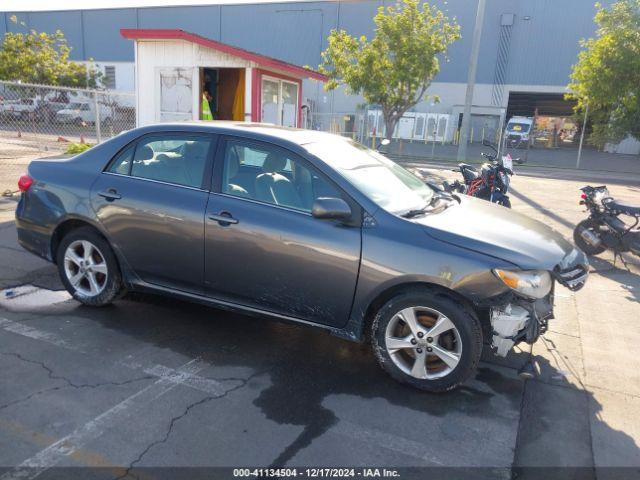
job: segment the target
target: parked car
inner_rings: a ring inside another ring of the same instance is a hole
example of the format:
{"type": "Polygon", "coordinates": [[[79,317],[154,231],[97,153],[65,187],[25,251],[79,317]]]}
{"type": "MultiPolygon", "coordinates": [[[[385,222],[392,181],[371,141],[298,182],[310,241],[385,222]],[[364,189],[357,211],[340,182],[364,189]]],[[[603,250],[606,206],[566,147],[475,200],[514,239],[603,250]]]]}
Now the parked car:
{"type": "Polygon", "coordinates": [[[64,101],[60,98],[54,98],[50,99],[47,99],[39,103],[39,104],[35,112],[36,118],[40,121],[47,122],[51,122],[56,120],[56,116],[59,111],[69,108],[69,103],[64,101]]]}
{"type": "Polygon", "coordinates": [[[204,122],[156,125],[130,130],[71,159],[35,159],[19,182],[22,193],[16,212],[18,239],[24,248],[57,264],[64,285],[74,298],[86,305],[102,306],[131,290],[152,292],[326,329],[336,336],[355,341],[370,341],[381,367],[396,379],[427,391],[445,391],[460,385],[476,371],[484,341],[504,357],[517,342],[535,343],[552,317],[555,281],[575,290],[583,286],[589,270],[586,257],[558,233],[540,222],[486,201],[439,191],[377,152],[345,138],[325,133],[263,125],[204,122]]]}
{"type": "Polygon", "coordinates": [[[32,117],[38,106],[38,102],[36,99],[28,98],[24,98],[17,100],[3,102],[0,106],[0,114],[6,118],[23,120],[29,118],[30,114],[32,117]]]}
{"type": "MultiPolygon", "coordinates": [[[[55,115],[55,121],[59,123],[92,124],[94,124],[96,120],[96,108],[94,104],[90,102],[73,102],[64,108],[57,111],[55,115]]],[[[99,106],[100,116],[101,123],[107,124],[112,120],[111,115],[110,108],[103,106],[99,106]]]]}

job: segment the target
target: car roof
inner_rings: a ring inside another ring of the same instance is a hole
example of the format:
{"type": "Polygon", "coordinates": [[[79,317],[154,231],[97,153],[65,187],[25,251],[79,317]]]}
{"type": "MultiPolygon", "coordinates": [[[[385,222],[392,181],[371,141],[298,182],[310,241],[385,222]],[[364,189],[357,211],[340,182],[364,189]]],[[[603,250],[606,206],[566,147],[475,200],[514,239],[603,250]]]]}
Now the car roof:
{"type": "Polygon", "coordinates": [[[213,133],[226,134],[242,133],[248,136],[259,136],[282,140],[299,145],[305,144],[339,139],[344,137],[337,135],[324,132],[279,126],[266,123],[260,123],[229,121],[194,121],[190,122],[162,123],[147,126],[140,128],[148,132],[174,130],[192,130],[205,131],[209,130],[213,133]]]}

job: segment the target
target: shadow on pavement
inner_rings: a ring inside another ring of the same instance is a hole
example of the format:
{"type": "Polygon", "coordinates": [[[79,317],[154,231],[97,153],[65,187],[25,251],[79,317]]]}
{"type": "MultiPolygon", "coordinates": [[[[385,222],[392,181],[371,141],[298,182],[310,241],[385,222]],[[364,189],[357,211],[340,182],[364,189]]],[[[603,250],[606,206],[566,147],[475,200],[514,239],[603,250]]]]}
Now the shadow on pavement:
{"type": "Polygon", "coordinates": [[[497,394],[506,394],[513,408],[519,408],[522,383],[516,378],[510,378],[491,368],[481,367],[478,381],[445,395],[431,395],[399,384],[382,372],[368,347],[343,340],[317,329],[271,321],[258,317],[250,317],[166,298],[135,294],[135,302],[125,300],[111,308],[99,311],[79,306],[73,313],[77,315],[90,316],[106,327],[134,337],[140,342],[154,344],[160,348],[167,348],[191,358],[199,358],[215,366],[249,368],[255,372],[267,372],[272,383],[261,392],[254,402],[268,419],[277,423],[303,426],[303,432],[272,461],[273,466],[282,466],[334,425],[338,419],[323,403],[327,396],[345,394],[365,398],[383,398],[392,404],[433,416],[445,416],[454,411],[482,417],[491,407],[492,397],[497,394]]]}
{"type": "Polygon", "coordinates": [[[627,298],[632,301],[640,303],[640,273],[640,258],[632,256],[631,254],[624,254],[626,265],[618,258],[615,264],[610,260],[592,256],[588,258],[595,271],[594,273],[619,283],[620,285],[628,294],[627,298]]]}
{"type": "Polygon", "coordinates": [[[532,207],[554,220],[571,229],[575,228],[575,223],[568,220],[560,216],[554,212],[548,209],[539,203],[533,200],[512,187],[509,191],[509,195],[510,195],[518,199],[532,207]]]}
{"type": "MultiPolygon", "coordinates": [[[[98,310],[79,306],[71,313],[96,320],[105,327],[134,338],[139,342],[174,351],[190,358],[199,358],[215,366],[246,367],[255,372],[269,373],[270,381],[253,402],[268,419],[280,424],[302,426],[303,430],[272,462],[272,466],[283,466],[340,420],[323,404],[327,396],[345,394],[361,398],[382,398],[391,404],[431,416],[444,417],[451,416],[452,428],[466,428],[464,416],[484,418],[490,431],[492,424],[516,421],[496,410],[494,397],[501,396],[508,400],[510,407],[521,411],[514,465],[518,478],[542,478],[539,473],[550,474],[542,470],[530,470],[526,467],[553,466],[586,467],[572,470],[574,478],[594,478],[590,431],[593,425],[602,423],[598,417],[600,405],[588,391],[576,388],[565,381],[549,380],[563,377],[545,358],[537,357],[543,375],[539,380],[527,382],[523,393],[523,382],[513,375],[483,362],[476,379],[456,391],[439,395],[429,394],[398,384],[381,371],[367,346],[351,343],[314,329],[251,317],[166,298],[136,294],[133,300],[128,298],[108,308],[98,310]]],[[[610,441],[640,455],[640,450],[631,437],[604,424],[598,428],[606,431],[610,441]]],[[[515,353],[499,364],[513,369],[519,366],[527,359],[524,353],[515,353]]],[[[438,450],[438,445],[430,446],[427,434],[424,447],[438,450]]]]}

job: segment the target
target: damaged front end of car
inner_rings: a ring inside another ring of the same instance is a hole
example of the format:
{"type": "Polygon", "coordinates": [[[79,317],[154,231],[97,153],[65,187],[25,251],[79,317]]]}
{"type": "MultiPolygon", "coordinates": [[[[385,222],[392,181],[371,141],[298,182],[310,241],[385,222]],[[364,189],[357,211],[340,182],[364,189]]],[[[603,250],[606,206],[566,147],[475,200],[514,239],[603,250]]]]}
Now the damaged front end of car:
{"type": "Polygon", "coordinates": [[[553,313],[555,281],[573,291],[583,288],[588,276],[589,266],[585,254],[574,248],[552,271],[540,270],[493,270],[494,275],[511,289],[508,293],[488,302],[491,331],[491,345],[496,355],[505,357],[514,346],[522,342],[532,345],[547,331],[549,320],[555,318],[553,313]]]}

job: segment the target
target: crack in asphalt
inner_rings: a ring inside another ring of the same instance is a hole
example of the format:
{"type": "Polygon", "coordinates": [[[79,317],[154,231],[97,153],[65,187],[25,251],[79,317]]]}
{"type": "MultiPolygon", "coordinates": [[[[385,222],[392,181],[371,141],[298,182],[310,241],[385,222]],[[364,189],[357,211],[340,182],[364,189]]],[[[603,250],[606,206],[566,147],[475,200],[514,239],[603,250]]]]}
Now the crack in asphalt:
{"type": "MultiPolygon", "coordinates": [[[[224,398],[229,394],[247,385],[249,381],[258,376],[268,372],[269,371],[261,371],[253,374],[246,378],[234,377],[230,377],[213,380],[220,381],[237,381],[241,383],[225,391],[219,395],[209,395],[197,401],[193,402],[186,406],[181,414],[171,418],[166,432],[163,438],[151,442],[128,466],[123,474],[113,480],[122,480],[130,476],[134,467],[148,454],[150,450],[159,445],[166,443],[171,435],[175,424],[190,413],[192,409],[216,399],[224,398]]],[[[134,478],[138,479],[138,475],[134,475],[134,478]]]]}
{"type": "Polygon", "coordinates": [[[39,366],[47,372],[49,379],[54,380],[60,380],[66,383],[66,385],[61,385],[40,390],[32,393],[19,399],[13,400],[7,403],[0,405],[0,411],[9,407],[28,400],[38,395],[71,387],[77,389],[89,388],[92,389],[107,386],[120,386],[130,384],[144,380],[155,378],[150,375],[143,376],[119,382],[109,381],[106,382],[78,384],[63,376],[55,374],[54,371],[43,362],[27,358],[18,353],[12,352],[0,352],[0,355],[15,357],[24,362],[39,366]]]}

